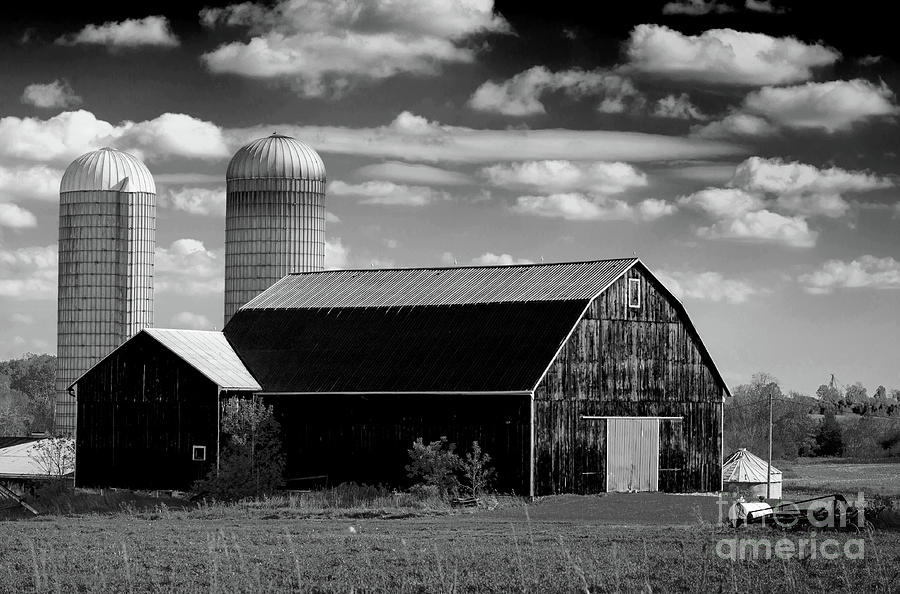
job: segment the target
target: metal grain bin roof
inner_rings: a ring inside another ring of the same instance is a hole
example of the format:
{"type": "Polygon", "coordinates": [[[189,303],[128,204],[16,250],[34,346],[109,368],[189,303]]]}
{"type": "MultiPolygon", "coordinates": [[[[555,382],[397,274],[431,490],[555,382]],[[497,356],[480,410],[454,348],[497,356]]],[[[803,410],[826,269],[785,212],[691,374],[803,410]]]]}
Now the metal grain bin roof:
{"type": "Polygon", "coordinates": [[[396,307],[430,305],[454,305],[517,302],[589,300],[595,297],[639,260],[633,258],[596,261],[531,265],[364,270],[344,270],[289,274],[246,304],[242,309],[396,307]]]}
{"type": "Polygon", "coordinates": [[[324,163],[318,153],[305,143],[294,138],[282,135],[274,134],[255,140],[239,149],[229,163],[226,174],[226,180],[280,178],[325,181],[326,175],[324,163]]]}
{"type": "MultiPolygon", "coordinates": [[[[766,477],[768,464],[764,461],[744,448],[736,451],[727,458],[723,465],[723,481],[741,483],[764,483],[768,482],[766,477]]],[[[776,468],[771,467],[771,477],[773,482],[782,482],[782,472],[776,468]]]]}
{"type": "Polygon", "coordinates": [[[111,190],[136,193],[136,192],[155,194],[156,188],[154,180],[150,172],[142,162],[132,155],[109,147],[105,147],[98,150],[87,153],[74,160],[68,167],[63,175],[60,185],[60,193],[82,191],[98,191],[111,190]]]}

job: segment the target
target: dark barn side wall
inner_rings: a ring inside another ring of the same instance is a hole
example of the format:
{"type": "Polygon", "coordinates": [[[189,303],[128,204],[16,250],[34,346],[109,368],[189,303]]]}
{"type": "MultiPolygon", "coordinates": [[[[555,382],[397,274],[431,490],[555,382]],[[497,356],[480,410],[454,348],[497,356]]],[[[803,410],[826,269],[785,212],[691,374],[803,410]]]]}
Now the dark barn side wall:
{"type": "Polygon", "coordinates": [[[194,481],[215,466],[216,457],[218,388],[215,384],[146,334],[139,334],[92,369],[77,383],[76,484],[80,487],[113,487],[143,489],[188,489],[194,481]],[[192,461],[192,445],[206,445],[207,462],[192,461]]]}
{"type": "MultiPolygon", "coordinates": [[[[472,441],[477,440],[497,472],[496,488],[502,492],[528,493],[530,417],[530,396],[490,395],[377,394],[371,395],[267,395],[266,402],[273,405],[282,428],[283,444],[287,462],[286,478],[291,479],[325,475],[330,485],[346,482],[400,486],[411,484],[405,469],[410,460],[407,452],[417,438],[422,437],[426,444],[443,436],[457,445],[457,453],[462,457],[468,452],[472,441]]],[[[303,485],[289,480],[288,487],[303,485]]]]}
{"type": "Polygon", "coordinates": [[[535,391],[535,495],[569,492],[592,493],[605,491],[606,420],[583,420],[580,416],[682,416],[683,421],[660,421],[659,490],[672,492],[713,491],[720,490],[722,389],[714,377],[711,364],[702,357],[696,339],[682,319],[682,315],[659,286],[640,266],[634,267],[591,304],[535,391]],[[641,280],[641,309],[627,308],[627,278],[636,278],[641,280]]]}

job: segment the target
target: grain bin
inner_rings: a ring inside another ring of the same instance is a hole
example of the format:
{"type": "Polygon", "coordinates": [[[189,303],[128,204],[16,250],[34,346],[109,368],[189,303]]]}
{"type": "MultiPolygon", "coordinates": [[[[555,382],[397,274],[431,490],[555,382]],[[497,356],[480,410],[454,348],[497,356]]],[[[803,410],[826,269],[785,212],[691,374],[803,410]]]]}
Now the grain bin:
{"type": "Polygon", "coordinates": [[[284,135],[274,134],[252,142],[239,149],[228,165],[226,177],[227,188],[225,258],[225,325],[236,310],[288,273],[318,271],[324,268],[325,244],[325,166],[319,155],[305,143],[284,135]]]}
{"type": "Polygon", "coordinates": [[[73,434],[76,427],[75,400],[67,391],[69,385],[99,360],[140,330],[153,325],[153,273],[156,221],[156,187],[150,171],[133,155],[106,147],[77,157],[66,170],[60,185],[58,288],[58,334],[55,421],[56,430],[63,434],[73,434]]]}

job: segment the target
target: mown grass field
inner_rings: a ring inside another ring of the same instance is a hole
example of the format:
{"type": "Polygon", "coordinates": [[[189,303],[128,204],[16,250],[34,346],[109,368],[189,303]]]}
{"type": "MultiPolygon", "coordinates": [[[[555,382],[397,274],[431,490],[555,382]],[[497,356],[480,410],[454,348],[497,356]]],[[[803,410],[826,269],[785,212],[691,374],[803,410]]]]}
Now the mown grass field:
{"type": "Polygon", "coordinates": [[[345,509],[290,500],[235,506],[207,506],[178,510],[165,507],[100,514],[43,517],[0,523],[0,592],[572,592],[893,592],[900,578],[900,532],[820,533],[815,538],[865,538],[864,560],[748,560],[735,562],[716,556],[716,545],[722,538],[784,536],[765,529],[736,531],[710,523],[716,498],[639,494],[598,497],[548,498],[526,506],[521,500],[504,500],[493,510],[452,510],[442,507],[379,504],[345,509]]]}
{"type": "Polygon", "coordinates": [[[784,496],[835,493],[854,496],[861,491],[868,495],[878,495],[883,497],[900,499],[900,463],[845,463],[841,462],[829,463],[820,462],[803,464],[794,464],[787,462],[776,465],[784,474],[783,482],[784,496]]]}

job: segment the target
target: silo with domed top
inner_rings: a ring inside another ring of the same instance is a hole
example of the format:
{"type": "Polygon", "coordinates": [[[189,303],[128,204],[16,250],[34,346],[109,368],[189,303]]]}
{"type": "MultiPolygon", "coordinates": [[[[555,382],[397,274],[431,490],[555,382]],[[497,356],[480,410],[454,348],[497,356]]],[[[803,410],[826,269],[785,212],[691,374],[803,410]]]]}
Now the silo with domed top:
{"type": "Polygon", "coordinates": [[[56,393],[54,416],[56,432],[71,435],[76,431],[76,401],[67,389],[79,376],[141,329],[153,326],[153,272],[156,224],[156,186],[150,171],[133,155],[107,147],[77,157],[66,170],[60,184],[58,287],[58,335],[56,393]]]}
{"type": "Polygon", "coordinates": [[[226,325],[239,308],[287,274],[323,270],[325,254],[325,194],[326,174],[323,161],[313,148],[296,139],[276,133],[251,142],[238,150],[229,163],[226,175],[225,297],[224,320],[226,325]]]}

